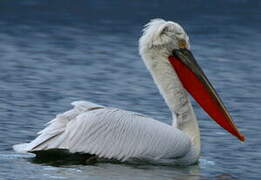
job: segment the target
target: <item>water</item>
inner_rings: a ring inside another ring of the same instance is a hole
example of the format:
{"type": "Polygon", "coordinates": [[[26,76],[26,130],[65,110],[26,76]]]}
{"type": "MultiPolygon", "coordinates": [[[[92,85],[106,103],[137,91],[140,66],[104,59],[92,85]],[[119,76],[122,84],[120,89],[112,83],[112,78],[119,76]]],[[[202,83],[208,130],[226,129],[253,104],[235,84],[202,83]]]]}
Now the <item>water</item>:
{"type": "Polygon", "coordinates": [[[260,93],[261,85],[261,65],[260,60],[261,34],[261,2],[257,0],[236,0],[202,1],[185,0],[181,1],[158,0],[146,1],[118,1],[50,0],[41,1],[33,0],[2,0],[0,4],[0,124],[0,179],[107,179],[168,179],[203,180],[214,179],[221,180],[260,179],[261,161],[260,121],[261,105],[260,93]],[[25,155],[14,153],[11,148],[13,144],[31,141],[35,136],[36,132],[43,128],[45,123],[53,118],[56,114],[71,108],[70,102],[77,100],[87,100],[101,104],[108,105],[142,113],[170,124],[169,112],[138,54],[137,47],[137,41],[141,33],[142,27],[150,18],[160,17],[176,21],[182,24],[190,35],[192,50],[204,70],[217,89],[242,132],[247,138],[246,143],[241,143],[222,129],[207,117],[205,113],[194,104],[200,124],[202,138],[202,151],[200,164],[188,167],[159,166],[146,164],[126,164],[102,163],[86,166],[81,165],[58,167],[36,164],[30,162],[30,155],[25,155]]]}

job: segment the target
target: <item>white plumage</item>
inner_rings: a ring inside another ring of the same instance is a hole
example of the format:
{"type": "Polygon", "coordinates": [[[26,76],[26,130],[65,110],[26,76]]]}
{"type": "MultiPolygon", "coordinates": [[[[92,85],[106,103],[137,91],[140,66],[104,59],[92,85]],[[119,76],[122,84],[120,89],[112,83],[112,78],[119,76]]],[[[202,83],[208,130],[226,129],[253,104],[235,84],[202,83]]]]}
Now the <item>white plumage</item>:
{"type": "MultiPolygon", "coordinates": [[[[107,108],[84,101],[73,103],[74,107],[73,109],[57,116],[54,120],[50,121],[48,126],[43,130],[38,133],[39,135],[37,138],[27,145],[27,149],[23,149],[26,151],[37,151],[57,148],[62,149],[69,149],[71,153],[78,152],[85,152],[107,158],[112,158],[124,161],[130,158],[145,159],[145,160],[174,159],[178,157],[183,157],[190,149],[191,143],[189,137],[187,136],[181,131],[161,122],[136,113],[115,108],[107,108]]],[[[15,145],[14,149],[19,151],[15,145]]]]}
{"type": "Polygon", "coordinates": [[[83,152],[97,155],[98,157],[111,158],[123,161],[129,160],[133,158],[155,161],[164,161],[172,163],[185,164],[190,164],[194,163],[198,160],[200,151],[200,143],[198,125],[194,112],[187,94],[173,69],[167,59],[173,49],[177,47],[177,39],[182,38],[189,44],[188,37],[182,28],[177,23],[157,19],[151,21],[146,27],[143,35],[140,41],[140,53],[146,65],[172,113],[173,125],[171,126],[140,114],[119,109],[106,107],[85,101],[79,101],[72,103],[75,108],[59,115],[53,120],[49,122],[47,127],[38,133],[38,137],[30,143],[15,145],[14,150],[18,152],[32,152],[41,150],[56,149],[67,149],[71,152],[83,152]]]}

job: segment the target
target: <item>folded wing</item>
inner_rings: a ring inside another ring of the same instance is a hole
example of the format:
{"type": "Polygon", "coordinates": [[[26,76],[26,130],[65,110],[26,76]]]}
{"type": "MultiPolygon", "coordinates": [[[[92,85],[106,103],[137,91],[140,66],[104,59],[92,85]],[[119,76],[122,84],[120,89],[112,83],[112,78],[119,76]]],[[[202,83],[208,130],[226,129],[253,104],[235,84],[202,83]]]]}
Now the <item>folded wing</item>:
{"type": "Polygon", "coordinates": [[[40,132],[40,134],[35,140],[28,144],[26,150],[31,152],[35,151],[51,149],[67,149],[71,152],[81,152],[93,154],[105,158],[111,158],[124,161],[130,158],[152,159],[156,160],[161,159],[175,158],[182,157],[190,151],[191,147],[191,143],[189,137],[185,135],[182,131],[163,123],[133,112],[126,111],[114,108],[108,108],[93,104],[90,107],[82,102],[80,103],[76,103],[74,109],[56,117],[56,119],[52,120],[46,128],[40,132]]]}

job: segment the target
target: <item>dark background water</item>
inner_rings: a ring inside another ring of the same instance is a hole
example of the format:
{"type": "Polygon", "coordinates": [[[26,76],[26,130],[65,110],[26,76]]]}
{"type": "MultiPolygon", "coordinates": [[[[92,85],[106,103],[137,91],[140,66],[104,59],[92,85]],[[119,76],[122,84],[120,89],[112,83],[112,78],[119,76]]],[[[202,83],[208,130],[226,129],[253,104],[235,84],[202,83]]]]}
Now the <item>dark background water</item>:
{"type": "Polygon", "coordinates": [[[260,179],[261,173],[261,123],[260,118],[261,106],[261,50],[261,0],[215,0],[211,1],[195,0],[159,0],[141,1],[113,0],[109,1],[103,0],[0,0],[0,179],[176,179],[207,179],[230,180],[260,179]],[[178,22],[186,29],[190,36],[193,53],[218,91],[247,140],[245,143],[241,143],[211,121],[201,109],[194,104],[200,124],[202,139],[202,153],[199,165],[181,168],[177,167],[101,163],[91,166],[77,166],[55,167],[31,163],[26,155],[17,154],[12,151],[12,144],[31,141],[34,137],[37,131],[43,128],[45,123],[53,118],[57,114],[71,108],[70,103],[75,100],[85,100],[147,114],[158,120],[170,123],[169,112],[164,102],[139,56],[137,40],[141,34],[142,26],[152,18],[158,17],[178,22]]]}

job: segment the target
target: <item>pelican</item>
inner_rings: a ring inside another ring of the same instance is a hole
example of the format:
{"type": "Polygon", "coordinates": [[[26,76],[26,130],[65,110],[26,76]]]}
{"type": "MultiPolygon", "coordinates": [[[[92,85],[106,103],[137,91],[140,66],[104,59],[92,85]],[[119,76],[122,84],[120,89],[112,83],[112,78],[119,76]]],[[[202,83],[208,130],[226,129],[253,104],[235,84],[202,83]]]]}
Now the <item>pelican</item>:
{"type": "Polygon", "coordinates": [[[139,40],[139,52],[146,66],[172,114],[172,124],[169,125],[138,113],[122,110],[117,108],[107,107],[86,101],[78,101],[71,103],[74,107],[70,110],[61,114],[57,115],[55,119],[51,120],[43,130],[39,132],[37,138],[28,143],[14,145],[13,149],[18,152],[24,153],[28,152],[35,153],[41,151],[46,151],[52,149],[65,149],[72,153],[85,153],[93,155],[99,158],[112,159],[122,161],[129,161],[133,159],[140,160],[146,160],[154,162],[167,162],[180,165],[190,165],[195,163],[199,160],[200,152],[200,133],[197,119],[189,98],[189,93],[207,113],[215,121],[222,127],[240,140],[244,142],[244,137],[239,131],[233,122],[229,113],[214,88],[211,84],[202,70],[197,63],[190,50],[189,37],[182,27],[177,23],[160,19],[154,19],[144,26],[143,34],[139,40]]]}

